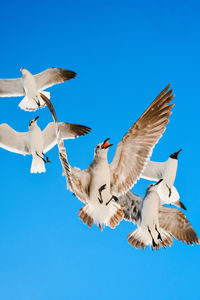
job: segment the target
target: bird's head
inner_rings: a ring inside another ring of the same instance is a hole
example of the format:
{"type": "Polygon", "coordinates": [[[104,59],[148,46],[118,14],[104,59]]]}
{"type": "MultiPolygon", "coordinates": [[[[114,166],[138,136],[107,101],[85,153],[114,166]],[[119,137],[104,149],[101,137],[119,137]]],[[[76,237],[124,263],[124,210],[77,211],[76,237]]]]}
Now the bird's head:
{"type": "Polygon", "coordinates": [[[22,75],[23,76],[29,73],[29,71],[24,68],[20,68],[20,71],[22,75]]]}
{"type": "Polygon", "coordinates": [[[103,156],[103,157],[107,155],[108,149],[109,147],[113,145],[114,144],[111,144],[108,142],[109,138],[108,138],[102,143],[98,144],[95,148],[95,156],[103,156]]]}
{"type": "Polygon", "coordinates": [[[148,192],[157,191],[159,185],[163,180],[164,179],[160,179],[159,181],[155,183],[148,186],[147,191],[148,192]]]}
{"type": "Polygon", "coordinates": [[[37,124],[37,120],[39,117],[38,115],[37,117],[29,122],[29,128],[30,128],[37,124]]]}

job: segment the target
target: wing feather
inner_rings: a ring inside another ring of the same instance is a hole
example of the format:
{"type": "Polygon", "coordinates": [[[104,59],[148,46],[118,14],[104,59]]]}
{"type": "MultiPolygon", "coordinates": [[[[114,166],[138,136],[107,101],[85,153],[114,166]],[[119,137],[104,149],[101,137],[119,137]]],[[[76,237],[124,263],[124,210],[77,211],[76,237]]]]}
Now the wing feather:
{"type": "Polygon", "coordinates": [[[21,96],[25,95],[25,92],[23,87],[22,78],[17,78],[15,79],[0,79],[0,97],[10,97],[21,96]]]}
{"type": "Polygon", "coordinates": [[[192,226],[183,213],[177,209],[172,208],[163,206],[160,206],[159,217],[159,221],[160,227],[161,227],[165,230],[170,232],[174,237],[180,241],[185,242],[188,244],[199,244],[200,242],[197,235],[192,226]]]}
{"type": "Polygon", "coordinates": [[[31,154],[29,139],[29,133],[27,132],[18,132],[13,129],[7,124],[0,124],[0,147],[9,151],[24,155],[29,154],[31,154]]]}
{"type": "MultiPolygon", "coordinates": [[[[81,125],[77,124],[73,124],[64,122],[59,122],[58,124],[60,133],[62,140],[69,139],[73,139],[80,136],[83,136],[91,131],[91,128],[81,125]]],[[[54,122],[50,122],[46,127],[43,132],[44,149],[44,153],[48,152],[51,149],[57,144],[56,129],[55,124],[54,122]]]]}
{"type": "Polygon", "coordinates": [[[52,86],[56,84],[62,83],[75,77],[76,75],[76,73],[72,71],[64,69],[56,68],[50,68],[33,76],[35,78],[38,90],[43,90],[52,86]]]}
{"type": "Polygon", "coordinates": [[[118,145],[113,161],[110,165],[111,181],[111,190],[114,195],[119,196],[122,194],[127,192],[136,183],[152,153],[154,147],[161,137],[166,128],[167,123],[169,122],[169,118],[173,104],[169,105],[173,98],[172,89],[168,91],[170,85],[168,85],[157,97],[125,135],[118,145]]]}
{"type": "Polygon", "coordinates": [[[140,177],[148,180],[157,181],[162,178],[166,163],[164,162],[160,162],[148,161],[140,177]]]}
{"type": "Polygon", "coordinates": [[[141,207],[143,199],[143,197],[138,196],[131,191],[128,191],[127,193],[120,196],[117,201],[119,203],[125,208],[123,208],[124,214],[124,219],[128,221],[130,221],[136,224],[140,223],[141,217],[141,207]]]}

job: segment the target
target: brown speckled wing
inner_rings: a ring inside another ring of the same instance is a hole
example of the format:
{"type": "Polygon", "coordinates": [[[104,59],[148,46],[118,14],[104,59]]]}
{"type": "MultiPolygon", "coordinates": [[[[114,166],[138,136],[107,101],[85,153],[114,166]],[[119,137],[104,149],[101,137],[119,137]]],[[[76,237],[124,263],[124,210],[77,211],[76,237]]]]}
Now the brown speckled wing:
{"type": "Polygon", "coordinates": [[[161,137],[166,128],[167,123],[169,122],[169,118],[173,104],[169,105],[173,98],[172,89],[168,91],[170,85],[168,85],[151,104],[142,115],[129,130],[118,145],[113,161],[110,165],[111,181],[111,190],[113,195],[118,196],[127,192],[136,182],[139,178],[144,168],[152,153],[154,147],[161,137]]]}

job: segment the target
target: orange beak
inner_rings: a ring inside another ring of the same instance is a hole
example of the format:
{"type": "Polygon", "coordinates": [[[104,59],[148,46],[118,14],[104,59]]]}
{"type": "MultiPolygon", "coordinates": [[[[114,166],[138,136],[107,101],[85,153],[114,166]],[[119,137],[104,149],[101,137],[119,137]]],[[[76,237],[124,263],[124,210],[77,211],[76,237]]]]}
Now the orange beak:
{"type": "Polygon", "coordinates": [[[107,138],[104,142],[101,147],[102,149],[106,149],[111,146],[113,145],[108,142],[109,138],[107,138]]]}

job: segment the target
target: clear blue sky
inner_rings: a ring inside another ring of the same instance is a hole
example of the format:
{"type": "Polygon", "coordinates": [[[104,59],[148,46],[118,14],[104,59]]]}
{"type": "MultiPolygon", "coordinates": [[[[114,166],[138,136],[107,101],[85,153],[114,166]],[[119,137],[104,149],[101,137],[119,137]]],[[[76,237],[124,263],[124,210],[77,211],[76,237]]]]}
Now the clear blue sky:
{"type": "MultiPolygon", "coordinates": [[[[175,94],[173,113],[164,135],[155,149],[152,159],[162,161],[166,160],[170,154],[182,148],[176,182],[182,201],[188,209],[187,216],[200,236],[199,217],[200,204],[199,193],[199,175],[196,170],[199,165],[199,123],[200,41],[199,37],[200,23],[199,14],[200,4],[196,1],[104,1],[59,1],[5,1],[1,3],[0,18],[1,25],[0,78],[10,78],[20,76],[19,67],[25,67],[35,74],[51,66],[71,69],[77,72],[77,78],[65,84],[51,88],[51,98],[60,121],[64,121],[85,124],[93,128],[91,135],[72,141],[65,142],[70,163],[81,168],[86,168],[93,159],[93,150],[96,144],[109,137],[115,146],[109,152],[109,160],[111,161],[118,142],[160,91],[171,81],[175,94]]],[[[77,213],[83,205],[67,190],[58,156],[58,151],[56,146],[48,155],[52,163],[47,166],[47,172],[42,175],[30,175],[31,157],[25,157],[0,149],[1,179],[0,222],[0,299],[4,300],[127,299],[200,299],[199,291],[200,246],[191,247],[176,241],[168,249],[152,252],[149,248],[143,251],[134,249],[127,243],[126,236],[134,228],[132,224],[124,221],[114,230],[106,228],[102,234],[96,226],[89,230],[79,219],[77,213]]],[[[47,108],[34,114],[22,111],[17,107],[20,98],[1,98],[0,123],[6,122],[18,131],[26,131],[30,120],[39,114],[40,118],[38,123],[43,129],[52,119],[47,108]]],[[[143,196],[148,182],[140,181],[132,190],[143,196]]]]}

